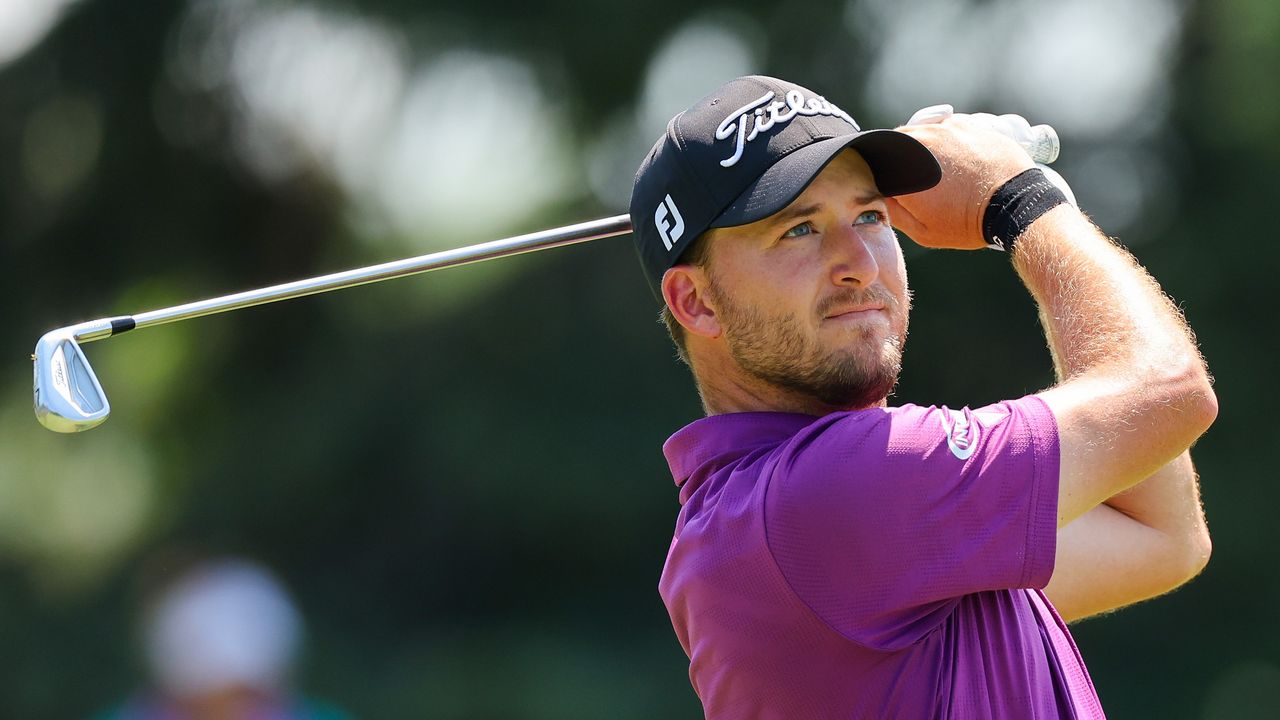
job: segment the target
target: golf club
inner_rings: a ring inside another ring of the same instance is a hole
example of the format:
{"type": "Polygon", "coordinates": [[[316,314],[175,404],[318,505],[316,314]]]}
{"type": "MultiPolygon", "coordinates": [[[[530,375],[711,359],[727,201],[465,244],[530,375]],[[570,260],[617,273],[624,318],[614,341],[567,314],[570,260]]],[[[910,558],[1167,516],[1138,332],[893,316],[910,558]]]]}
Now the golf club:
{"type": "MultiPolygon", "coordinates": [[[[331,274],[132,315],[98,319],[50,331],[38,340],[32,359],[34,363],[34,410],[39,423],[56,432],[71,433],[92,429],[106,420],[110,412],[109,401],[79,344],[112,337],[134,329],[163,324],[428,272],[434,270],[616,236],[632,231],[629,215],[616,216],[331,274]]],[[[992,116],[992,128],[1016,139],[1041,167],[1057,159],[1059,148],[1058,134],[1048,125],[1019,128],[992,116]]],[[[919,111],[911,121],[935,122],[952,113],[950,106],[935,106],[919,111]]]]}
{"type": "Polygon", "coordinates": [[[32,356],[34,364],[34,406],[37,419],[45,427],[56,432],[71,433],[92,429],[107,419],[111,406],[80,345],[122,334],[130,330],[179,321],[428,272],[434,270],[616,236],[630,232],[631,222],[628,214],[611,217],[322,276],[131,315],[99,319],[53,330],[41,337],[32,356]]]}

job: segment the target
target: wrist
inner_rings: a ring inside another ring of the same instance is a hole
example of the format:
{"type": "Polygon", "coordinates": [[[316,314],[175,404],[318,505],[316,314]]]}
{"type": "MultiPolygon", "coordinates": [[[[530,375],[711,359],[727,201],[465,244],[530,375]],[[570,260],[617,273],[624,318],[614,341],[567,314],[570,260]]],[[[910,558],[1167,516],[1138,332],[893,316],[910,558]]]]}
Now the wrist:
{"type": "Polygon", "coordinates": [[[981,225],[983,237],[988,247],[1009,251],[1036,220],[1057,206],[1070,203],[1064,193],[1038,168],[1031,168],[1008,180],[993,193],[984,210],[981,225]]]}

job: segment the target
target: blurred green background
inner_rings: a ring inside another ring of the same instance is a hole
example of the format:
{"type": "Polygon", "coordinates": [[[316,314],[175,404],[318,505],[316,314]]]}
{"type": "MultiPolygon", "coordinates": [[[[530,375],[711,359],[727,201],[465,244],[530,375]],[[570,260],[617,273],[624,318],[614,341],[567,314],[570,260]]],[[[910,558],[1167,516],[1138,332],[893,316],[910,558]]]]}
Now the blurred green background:
{"type": "MultiPolygon", "coordinates": [[[[0,718],[79,718],[117,702],[143,680],[134,617],[145,588],[171,571],[165,558],[186,553],[240,553],[273,568],[293,592],[309,626],[300,688],[366,718],[693,718],[701,715],[656,586],[678,505],[659,445],[701,412],[691,382],[670,348],[626,237],[148,330],[85,348],[114,405],[111,421],[86,435],[56,436],[31,415],[29,350],[47,329],[623,212],[635,167],[670,116],[727,78],[756,71],[816,88],[868,126],[894,125],[923,105],[949,101],[964,111],[1018,112],[1058,127],[1065,145],[1059,167],[1096,221],[1127,244],[1186,310],[1217,378],[1222,415],[1195,451],[1216,550],[1207,571],[1179,593],[1072,629],[1112,718],[1280,718],[1280,529],[1274,453],[1277,343],[1273,166],[1280,160],[1280,6],[1271,0],[1061,0],[637,3],[284,0],[3,0],[0,4],[0,403],[0,718]]],[[[1052,374],[1031,303],[1002,256],[905,248],[917,302],[897,402],[979,405],[1046,387],[1052,374]]]]}

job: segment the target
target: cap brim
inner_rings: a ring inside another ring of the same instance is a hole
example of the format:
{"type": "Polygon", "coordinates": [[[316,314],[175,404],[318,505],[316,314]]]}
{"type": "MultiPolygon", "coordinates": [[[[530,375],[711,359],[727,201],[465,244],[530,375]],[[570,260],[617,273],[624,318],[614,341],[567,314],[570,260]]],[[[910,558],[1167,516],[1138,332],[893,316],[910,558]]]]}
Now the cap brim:
{"type": "Polygon", "coordinates": [[[872,130],[822,140],[805,146],[785,156],[768,169],[711,223],[710,227],[720,228],[737,226],[761,220],[783,209],[793,202],[836,155],[845,148],[851,148],[859,152],[870,168],[879,191],[886,196],[902,195],[927,190],[941,180],[941,168],[932,153],[921,143],[907,134],[892,130],[872,130]]]}

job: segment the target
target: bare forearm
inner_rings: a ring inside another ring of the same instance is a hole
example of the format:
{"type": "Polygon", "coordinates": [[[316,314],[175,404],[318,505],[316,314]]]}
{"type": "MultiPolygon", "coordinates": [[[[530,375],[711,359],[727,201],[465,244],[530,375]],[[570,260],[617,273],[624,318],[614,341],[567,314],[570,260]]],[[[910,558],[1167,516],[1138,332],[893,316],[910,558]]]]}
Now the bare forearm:
{"type": "Polygon", "coordinates": [[[1065,204],[1051,211],[1031,227],[1015,248],[1014,265],[1040,307],[1042,320],[1060,383],[1090,371],[1104,370],[1115,373],[1152,369],[1189,368],[1204,374],[1204,368],[1190,331],[1178,310],[1132,256],[1103,235],[1080,212],[1065,204]]]}
{"type": "MultiPolygon", "coordinates": [[[[1208,543],[1208,533],[1199,494],[1198,478],[1188,450],[1149,478],[1107,500],[1106,504],[1138,522],[1161,531],[1189,549],[1208,543]]],[[[1198,548],[1204,551],[1207,557],[1207,548],[1198,548]]]]}
{"type": "Polygon", "coordinates": [[[1155,473],[1187,449],[1212,424],[1217,408],[1207,371],[1181,313],[1130,255],[1105,237],[1077,209],[1063,204],[1038,219],[1013,248],[1016,268],[1037,302],[1059,379],[1057,386],[1040,394],[1059,420],[1061,442],[1072,451],[1063,454],[1060,475],[1059,521],[1061,526],[1155,473]]]}
{"type": "Polygon", "coordinates": [[[1059,384],[1044,394],[1062,421],[1063,445],[1072,449],[1061,461],[1058,556],[1054,576],[1046,591],[1064,618],[1071,620],[1101,613],[1166,593],[1190,580],[1206,565],[1211,547],[1188,449],[1217,412],[1207,370],[1182,315],[1135,259],[1104,236],[1073,208],[1062,206],[1043,217],[1051,222],[1034,225],[1015,248],[1015,266],[1038,303],[1059,384]]]}
{"type": "Polygon", "coordinates": [[[1055,572],[1046,592],[1062,616],[1069,621],[1101,613],[1166,593],[1189,581],[1206,565],[1212,547],[1199,499],[1196,475],[1188,453],[1184,453],[1155,474],[1060,529],[1055,572]]]}

